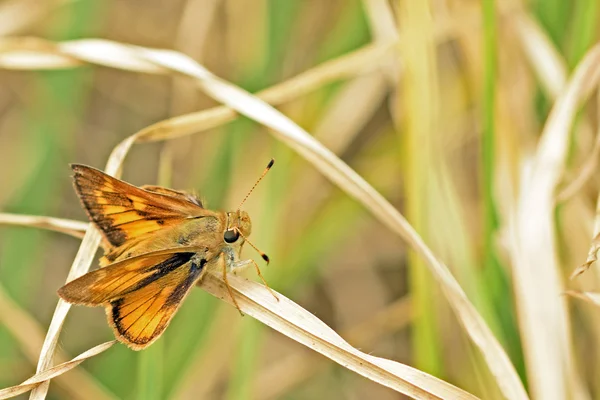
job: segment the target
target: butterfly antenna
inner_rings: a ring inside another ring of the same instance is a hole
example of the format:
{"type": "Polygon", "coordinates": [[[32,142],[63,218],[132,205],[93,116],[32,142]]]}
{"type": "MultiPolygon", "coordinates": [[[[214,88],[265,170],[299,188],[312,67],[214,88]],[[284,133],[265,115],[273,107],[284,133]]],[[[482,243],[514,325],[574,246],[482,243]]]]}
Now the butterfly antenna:
{"type": "Polygon", "coordinates": [[[258,252],[262,258],[267,264],[268,265],[270,261],[269,257],[263,252],[259,249],[251,242],[248,239],[241,231],[240,229],[235,228],[239,235],[243,237],[245,241],[246,242],[258,252]]]}
{"type": "MultiPolygon", "coordinates": [[[[244,198],[238,207],[238,210],[240,210],[242,206],[259,183],[264,177],[274,164],[274,159],[271,159],[269,163],[261,175],[253,186],[244,198]]],[[[259,253],[264,254],[260,252],[259,250],[259,253]]]]}

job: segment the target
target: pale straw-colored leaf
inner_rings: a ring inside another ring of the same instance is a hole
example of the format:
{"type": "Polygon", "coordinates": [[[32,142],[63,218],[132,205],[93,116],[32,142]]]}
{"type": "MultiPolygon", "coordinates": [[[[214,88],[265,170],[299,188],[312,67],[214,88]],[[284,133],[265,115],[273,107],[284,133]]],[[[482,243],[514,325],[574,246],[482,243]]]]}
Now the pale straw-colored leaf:
{"type": "MultiPolygon", "coordinates": [[[[567,82],[567,70],[566,63],[548,36],[537,22],[528,14],[522,11],[515,14],[511,21],[513,22],[522,44],[524,52],[543,86],[551,97],[556,99],[563,90],[567,82]]],[[[600,131],[597,131],[593,149],[573,181],[569,182],[556,196],[556,201],[560,203],[567,201],[578,192],[593,175],[597,169],[600,152],[600,131]]],[[[587,261],[575,269],[571,275],[571,279],[586,271],[595,259],[595,244],[592,242],[587,261]]],[[[600,231],[600,217],[597,217],[594,238],[600,231]]],[[[592,125],[584,116],[581,121],[582,125],[592,125]]],[[[597,209],[600,209],[600,196],[597,209]]]]}
{"type": "Polygon", "coordinates": [[[573,297],[581,299],[590,303],[598,307],[600,307],[600,293],[596,292],[592,292],[570,291],[566,291],[566,295],[567,294],[573,297]]]}
{"type": "MultiPolygon", "coordinates": [[[[400,363],[366,354],[351,346],[334,331],[309,312],[279,293],[279,302],[261,285],[237,276],[230,276],[229,281],[237,301],[243,312],[255,318],[274,329],[335,361],[346,368],[354,371],[374,381],[414,398],[471,399],[476,397],[434,377],[400,363]]],[[[229,294],[222,280],[214,275],[208,274],[201,284],[204,289],[216,297],[232,304],[229,294]]]]}
{"type": "MultiPolygon", "coordinates": [[[[120,67],[121,61],[124,69],[137,69],[146,72],[161,72],[168,70],[194,78],[202,90],[217,100],[272,129],[271,133],[294,150],[338,186],[360,202],[382,222],[406,241],[426,262],[441,285],[449,301],[472,340],[480,350],[502,389],[512,398],[524,398],[521,384],[506,354],[446,266],[439,261],[401,214],[360,176],[310,135],[266,103],[242,90],[218,78],[191,59],[179,53],[166,50],[155,50],[98,40],[86,41],[81,40],[58,46],[71,56],[114,67],[120,67]],[[106,55],[93,53],[91,49],[107,51],[106,55]]],[[[68,311],[68,306],[59,301],[43,350],[38,370],[45,370],[50,363],[60,328],[68,311]]],[[[98,234],[93,230],[88,230],[69,275],[71,279],[87,271],[99,242],[98,234]]],[[[107,172],[112,173],[120,169],[120,160],[139,134],[128,139],[127,145],[119,146],[113,153],[107,165],[107,172]]],[[[43,398],[48,388],[43,384],[31,398],[43,398]]]]}
{"type": "MultiPolygon", "coordinates": [[[[540,82],[551,98],[556,99],[562,92],[567,82],[567,68],[566,63],[548,35],[543,30],[541,26],[528,14],[524,12],[517,12],[511,20],[514,24],[524,52],[533,68],[540,82]]],[[[562,202],[566,201],[577,192],[594,173],[598,163],[598,156],[600,152],[600,133],[597,133],[593,150],[574,180],[557,195],[557,201],[562,202]]],[[[587,123],[584,117],[583,122],[587,123]]]]}
{"type": "MultiPolygon", "coordinates": [[[[544,31],[540,24],[527,13],[521,11],[515,13],[511,21],[514,25],[524,52],[538,79],[550,98],[555,99],[561,94],[567,84],[567,69],[566,62],[552,42],[551,38],[544,31]]],[[[572,182],[569,182],[567,187],[563,188],[557,196],[557,201],[561,203],[566,201],[578,192],[594,173],[596,169],[600,152],[600,133],[597,133],[593,148],[589,157],[572,182]]],[[[584,114],[581,119],[581,127],[585,129],[591,129],[592,124],[584,114]]]]}
{"type": "MultiPolygon", "coordinates": [[[[351,346],[326,325],[312,314],[279,293],[277,301],[265,287],[243,278],[231,275],[229,280],[238,304],[244,313],[257,319],[276,330],[339,363],[343,366],[392,389],[418,399],[476,399],[476,397],[439,379],[400,363],[366,354],[351,346]]],[[[94,347],[71,361],[41,372],[19,385],[0,391],[0,399],[11,397],[31,389],[69,370],[88,358],[98,354],[112,346],[115,341],[94,347]]],[[[208,273],[199,285],[213,295],[232,304],[228,291],[220,277],[208,273]]]]}
{"type": "Polygon", "coordinates": [[[305,158],[322,173],[337,185],[360,202],[393,231],[405,239],[423,257],[440,283],[451,305],[457,313],[463,325],[475,343],[482,352],[499,385],[510,398],[527,398],[521,382],[508,357],[484,321],[470,302],[446,266],[437,259],[410,225],[388,202],[354,171],[307,133],[280,113],[242,90],[217,78],[205,69],[183,55],[168,51],[154,51],[148,50],[146,56],[164,66],[196,78],[205,92],[247,116],[273,129],[272,134],[285,143],[305,158]]]}
{"type": "MultiPolygon", "coordinates": [[[[189,134],[207,127],[202,123],[219,124],[236,117],[236,113],[225,107],[185,116],[146,128],[124,140],[113,150],[107,164],[106,172],[119,176],[122,162],[133,143],[140,139],[153,140],[160,140],[185,134],[189,134]]],[[[265,91],[265,97],[270,96],[276,101],[292,97],[309,89],[313,89],[331,80],[357,73],[364,69],[368,69],[368,63],[386,53],[389,47],[379,47],[371,46],[347,56],[343,61],[331,61],[314,72],[299,76],[271,91],[265,91]]],[[[82,63],[77,59],[61,54],[53,43],[31,38],[18,38],[0,41],[0,64],[6,68],[14,67],[23,69],[54,68],[69,66],[77,66],[82,63]],[[22,52],[24,47],[30,57],[25,64],[16,64],[12,58],[14,54],[22,52]]],[[[62,325],[70,308],[69,304],[59,299],[40,356],[37,371],[42,371],[50,366],[62,325]]],[[[123,69],[139,67],[142,72],[165,72],[159,67],[154,67],[146,61],[127,56],[129,47],[102,41],[91,41],[91,47],[110,50],[104,63],[108,66],[117,61],[124,62],[123,69]]],[[[69,272],[68,280],[72,280],[88,271],[100,239],[96,231],[92,228],[85,237],[69,272]]],[[[81,58],[94,59],[85,45],[79,41],[65,47],[69,49],[81,50],[81,58]]],[[[31,399],[44,399],[48,389],[48,382],[35,388],[31,395],[31,399]]]]}
{"type": "MultiPolygon", "coordinates": [[[[369,21],[369,27],[374,38],[375,42],[385,43],[388,42],[398,42],[399,38],[398,29],[395,20],[395,16],[390,3],[386,0],[363,0],[364,7],[369,21]]],[[[400,58],[395,58],[382,65],[383,71],[392,89],[396,86],[400,77],[400,58]]]]}
{"type": "Polygon", "coordinates": [[[566,89],[556,102],[547,121],[534,157],[524,164],[528,167],[522,173],[518,202],[515,206],[511,223],[512,232],[510,250],[513,263],[513,278],[528,374],[533,397],[546,399],[583,398],[587,396],[577,383],[572,356],[568,313],[564,299],[559,295],[564,291],[554,232],[555,191],[563,172],[567,153],[570,128],[579,105],[585,100],[596,85],[600,74],[600,46],[595,46],[586,56],[576,70],[566,89]]]}
{"type": "MultiPolygon", "coordinates": [[[[64,321],[70,309],[71,305],[63,300],[59,299],[44,341],[36,370],[39,373],[50,368],[64,321]]],[[[85,235],[70,269],[67,278],[67,282],[73,280],[89,271],[94,256],[100,243],[100,233],[94,228],[89,228],[85,235]]],[[[121,142],[112,152],[107,163],[106,170],[107,173],[115,176],[119,176],[124,158],[136,139],[136,135],[133,135],[121,142]]],[[[46,381],[33,389],[29,399],[44,399],[47,393],[49,386],[49,381],[46,381]]]]}
{"type": "Polygon", "coordinates": [[[67,234],[79,238],[83,238],[84,235],[90,223],[88,223],[72,220],[62,219],[42,216],[22,215],[18,214],[0,213],[0,225],[7,225],[24,226],[50,230],[67,234]]]}
{"type": "MultiPolygon", "coordinates": [[[[280,398],[293,387],[326,369],[328,364],[316,354],[305,351],[297,351],[275,360],[260,371],[254,384],[255,398],[268,399],[276,399],[280,398]]],[[[342,330],[342,336],[356,348],[369,348],[374,344],[391,334],[395,333],[408,326],[412,318],[410,300],[407,296],[399,299],[363,322],[348,329],[342,330]]]]}
{"type": "MultiPolygon", "coordinates": [[[[419,236],[419,244],[413,247],[419,255],[423,257],[441,286],[451,306],[457,314],[460,321],[483,356],[500,389],[507,399],[527,399],[528,397],[522,382],[506,353],[489,328],[445,265],[434,257],[419,236]],[[423,249],[419,248],[422,243],[423,249]]],[[[430,122],[437,119],[437,76],[434,44],[428,41],[440,35],[441,29],[435,24],[430,23],[432,17],[428,6],[419,7],[414,2],[414,8],[420,11],[413,13],[407,13],[406,20],[411,21],[419,14],[426,18],[428,22],[420,21],[414,24],[421,31],[413,32],[404,26],[404,34],[409,37],[404,40],[414,40],[417,36],[421,41],[419,45],[411,47],[409,41],[405,47],[405,54],[417,57],[411,73],[416,75],[417,71],[422,72],[419,89],[409,88],[404,92],[396,92],[397,104],[392,104],[392,113],[398,126],[399,114],[394,109],[404,98],[406,93],[415,94],[416,98],[405,101],[428,106],[420,106],[408,112],[416,119],[407,125],[412,126],[418,124],[415,135],[426,142],[432,138],[424,138],[424,135],[432,135],[439,129],[430,122]],[[416,48],[423,51],[415,56],[416,48]]],[[[380,0],[364,0],[371,28],[376,38],[388,40],[399,37],[394,22],[395,15],[388,2],[380,0]]],[[[387,64],[388,77],[396,75],[396,79],[390,79],[391,84],[396,82],[400,74],[399,66],[387,64]]],[[[415,168],[420,171],[423,165],[431,167],[432,163],[424,160],[422,165],[415,168]]],[[[411,235],[418,236],[413,228],[409,227],[411,235]]],[[[408,2],[400,8],[404,10],[410,8],[408,2]]],[[[413,80],[418,79],[411,75],[413,80]]]]}
{"type": "MultiPolygon", "coordinates": [[[[428,393],[442,398],[476,398],[444,382],[401,364],[367,355],[353,348],[332,330],[308,312],[278,293],[280,301],[276,301],[266,290],[259,285],[241,278],[230,277],[230,282],[233,288],[238,290],[236,298],[243,311],[290,337],[308,346],[347,367],[367,377],[387,386],[416,398],[428,398],[428,393]],[[378,369],[388,370],[393,366],[391,374],[378,369]]],[[[32,389],[44,381],[60,375],[77,365],[85,359],[100,353],[107,348],[97,346],[73,360],[40,373],[17,386],[0,391],[0,398],[12,397],[32,389]]],[[[211,275],[202,285],[213,295],[231,302],[226,289],[219,279],[211,275]]],[[[358,336],[356,340],[366,342],[369,335],[361,331],[350,336],[358,336]]],[[[390,325],[378,316],[378,324],[390,325]]],[[[400,305],[405,310],[406,306],[404,300],[400,305]]],[[[389,313],[385,313],[385,319],[389,318],[389,313]]],[[[55,223],[62,220],[54,219],[55,223]]],[[[395,306],[393,312],[397,311],[395,306]]]]}
{"type": "MultiPolygon", "coordinates": [[[[44,341],[36,369],[36,373],[42,373],[51,367],[59,336],[63,324],[71,305],[62,299],[58,299],[58,303],[55,310],[44,341]]],[[[89,270],[92,260],[100,242],[100,235],[95,228],[90,228],[86,233],[67,277],[67,282],[85,274],[89,270]]],[[[49,386],[49,381],[45,381],[41,384],[34,387],[29,399],[44,399],[47,393],[49,386]]]]}

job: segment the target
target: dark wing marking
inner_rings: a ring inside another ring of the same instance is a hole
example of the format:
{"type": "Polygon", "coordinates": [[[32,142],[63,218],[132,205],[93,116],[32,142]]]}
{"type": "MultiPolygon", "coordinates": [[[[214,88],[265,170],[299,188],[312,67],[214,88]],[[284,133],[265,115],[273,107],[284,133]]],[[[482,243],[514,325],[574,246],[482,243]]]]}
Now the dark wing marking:
{"type": "Polygon", "coordinates": [[[58,290],[58,294],[65,300],[71,303],[95,306],[105,303],[125,294],[138,290],[174,271],[192,259],[194,253],[188,252],[184,253],[151,255],[146,257],[142,256],[124,260],[90,272],[68,283],[58,290]]]}

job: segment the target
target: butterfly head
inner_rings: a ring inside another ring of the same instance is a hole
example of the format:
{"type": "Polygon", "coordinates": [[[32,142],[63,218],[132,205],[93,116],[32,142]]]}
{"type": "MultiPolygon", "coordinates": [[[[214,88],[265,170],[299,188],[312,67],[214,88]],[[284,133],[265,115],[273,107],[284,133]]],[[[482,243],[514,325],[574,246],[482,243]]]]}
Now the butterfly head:
{"type": "Polygon", "coordinates": [[[251,233],[251,221],[248,213],[244,211],[238,210],[239,211],[231,212],[227,212],[227,226],[224,232],[223,238],[225,242],[231,244],[236,242],[239,240],[240,236],[244,239],[248,237],[251,233]]]}

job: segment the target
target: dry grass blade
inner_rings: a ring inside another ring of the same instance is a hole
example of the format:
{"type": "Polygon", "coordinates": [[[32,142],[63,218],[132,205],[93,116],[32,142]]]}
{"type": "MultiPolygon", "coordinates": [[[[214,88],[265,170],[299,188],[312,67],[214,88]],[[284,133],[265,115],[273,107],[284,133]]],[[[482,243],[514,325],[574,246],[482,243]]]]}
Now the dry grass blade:
{"type": "MultiPolygon", "coordinates": [[[[44,341],[38,362],[36,372],[40,373],[49,369],[52,364],[60,332],[71,305],[60,299],[59,299],[44,341]]],[[[90,229],[86,232],[68,275],[67,281],[72,280],[84,274],[89,270],[92,260],[100,242],[100,235],[96,229],[90,229]]],[[[47,393],[49,385],[49,379],[34,387],[29,399],[44,399],[47,393]]]]}
{"type": "MultiPolygon", "coordinates": [[[[402,364],[372,356],[361,352],[351,346],[313,315],[278,293],[279,301],[275,300],[263,286],[232,275],[229,279],[238,303],[244,313],[248,314],[299,342],[323,354],[344,366],[388,387],[415,398],[430,398],[476,399],[476,397],[436,378],[402,364]]],[[[0,399],[12,397],[25,392],[72,369],[86,359],[94,356],[110,348],[117,341],[111,341],[95,347],[68,362],[61,364],[37,374],[20,385],[0,390],[0,399]]],[[[226,301],[231,302],[228,292],[220,278],[208,274],[201,286],[213,295],[226,301]]]]}
{"type": "MultiPolygon", "coordinates": [[[[440,262],[398,211],[392,206],[359,175],[307,133],[283,115],[262,101],[242,90],[219,79],[192,60],[176,51],[154,50],[97,40],[64,43],[43,56],[57,56],[56,50],[66,52],[71,57],[68,61],[75,65],[82,60],[119,68],[144,72],[163,73],[168,70],[195,78],[200,87],[208,94],[237,111],[273,129],[274,136],[296,151],[333,182],[361,203],[394,232],[403,238],[424,258],[443,288],[449,301],[472,340],[480,350],[502,389],[508,398],[527,398],[520,380],[506,354],[446,266],[440,262]]],[[[69,307],[59,301],[44,347],[38,369],[43,370],[49,365],[59,332],[69,307]]],[[[69,275],[71,279],[87,271],[99,241],[97,233],[91,229],[86,235],[69,275]]],[[[112,154],[106,172],[117,172],[120,168],[120,162],[129,148],[137,138],[143,136],[142,131],[123,142],[112,154]]],[[[21,68],[47,68],[39,58],[21,68]]],[[[46,389],[43,385],[33,393],[33,398],[43,398],[46,389]]],[[[0,56],[0,64],[5,65],[4,58],[0,56]]]]}
{"type": "MultiPolygon", "coordinates": [[[[450,395],[454,398],[475,398],[467,393],[437,379],[397,363],[366,355],[353,348],[339,337],[329,328],[309,313],[281,295],[279,303],[269,296],[264,296],[265,291],[258,285],[240,278],[230,277],[231,284],[241,294],[237,299],[244,312],[258,319],[281,332],[371,379],[416,398],[428,397],[432,394],[444,398],[450,395]],[[394,379],[386,371],[392,364],[398,376],[394,379]],[[357,362],[357,357],[363,360],[357,362]],[[287,318],[280,318],[283,314],[287,318]],[[312,324],[308,323],[312,317],[312,324]]],[[[17,386],[0,391],[0,398],[12,397],[30,390],[43,382],[60,375],[74,367],[85,359],[100,353],[115,343],[110,342],[92,349],[70,361],[40,373],[17,386]]],[[[216,296],[228,300],[228,294],[221,281],[213,277],[205,284],[212,288],[211,293],[216,296]]]]}
{"type": "Polygon", "coordinates": [[[9,225],[34,227],[64,233],[82,239],[89,225],[90,224],[78,221],[41,216],[21,215],[16,214],[0,213],[0,224],[9,225]]]}
{"type": "MultiPolygon", "coordinates": [[[[0,285],[0,321],[7,330],[9,331],[19,344],[21,350],[34,365],[37,361],[38,357],[44,338],[44,331],[38,322],[7,295],[0,285]]],[[[108,400],[117,398],[111,393],[83,369],[79,368],[72,371],[69,375],[56,377],[57,383],[72,399],[87,399],[92,398],[102,400],[108,400]]],[[[57,359],[60,363],[69,359],[66,355],[59,351],[57,355],[57,359]]]]}
{"type": "MultiPolygon", "coordinates": [[[[452,306],[469,335],[485,357],[487,363],[507,397],[517,399],[527,398],[522,383],[504,351],[446,266],[440,262],[399,212],[392,206],[359,175],[307,133],[283,115],[262,101],[242,90],[219,79],[191,59],[179,53],[165,50],[153,50],[104,41],[94,40],[72,42],[60,45],[60,49],[84,60],[110,66],[147,72],[162,72],[168,70],[195,78],[205,92],[237,111],[273,129],[273,135],[303,156],[316,168],[338,186],[360,202],[388,227],[407,241],[426,261],[441,285],[452,306]]],[[[96,249],[98,241],[85,240],[82,246],[86,246],[88,250],[80,250],[72,271],[86,272],[91,261],[91,251],[96,249]]],[[[67,312],[57,310],[57,318],[48,335],[56,336],[67,312]]],[[[115,161],[117,153],[124,155],[121,149],[128,148],[141,133],[129,138],[126,146],[120,146],[110,157],[115,161]]],[[[44,351],[45,358],[52,352],[44,351]]],[[[42,67],[33,65],[28,67],[42,67]]]]}
{"type": "MultiPolygon", "coordinates": [[[[267,399],[276,399],[280,398],[293,387],[313,376],[323,372],[327,366],[326,360],[319,358],[316,354],[305,351],[299,351],[289,355],[270,364],[260,372],[254,385],[256,398],[267,399]]],[[[398,300],[360,324],[342,332],[342,336],[347,338],[348,342],[359,348],[367,348],[391,333],[397,332],[408,325],[412,319],[410,299],[406,297],[398,300]]]]}
{"type": "Polygon", "coordinates": [[[565,302],[559,295],[563,290],[562,278],[556,252],[557,248],[554,237],[554,221],[555,191],[564,168],[571,124],[580,103],[587,98],[597,83],[600,76],[600,46],[596,46],[586,56],[576,70],[566,90],[557,101],[548,119],[530,170],[522,173],[521,191],[515,213],[511,249],[513,261],[514,281],[525,353],[534,398],[577,398],[577,380],[574,376],[572,354],[569,350],[570,344],[569,320],[565,302]],[[548,326],[557,327],[549,331],[548,326]],[[549,348],[557,350],[548,353],[549,348]]]}
{"type": "MultiPolygon", "coordinates": [[[[83,40],[62,43],[62,48],[57,47],[54,43],[35,38],[6,38],[0,40],[0,67],[11,69],[53,69],[80,66],[83,60],[117,68],[155,73],[168,73],[166,70],[150,66],[146,63],[133,61],[127,56],[120,58],[123,52],[128,55],[128,46],[123,46],[117,50],[108,42],[96,40],[83,40]],[[92,57],[94,51],[104,51],[104,49],[111,49],[102,59],[92,57]],[[121,61],[121,66],[114,64],[121,61]]],[[[297,98],[337,80],[345,79],[370,72],[378,66],[380,61],[391,54],[395,43],[371,44],[335,59],[323,63],[295,77],[257,93],[257,96],[271,104],[277,105],[297,98]]],[[[238,114],[230,108],[221,106],[163,121],[147,128],[146,133],[138,136],[138,141],[153,141],[176,138],[175,130],[181,136],[218,126],[234,119],[238,114]]]]}
{"type": "MultiPolygon", "coordinates": [[[[395,42],[399,41],[398,29],[395,22],[395,16],[390,3],[385,0],[363,0],[364,7],[368,17],[370,28],[376,42],[385,42],[390,41],[395,42]]],[[[397,57],[384,66],[384,72],[388,81],[392,87],[397,85],[400,75],[400,60],[397,57]]]]}
{"type": "MultiPolygon", "coordinates": [[[[17,215],[2,213],[0,216],[0,224],[7,224],[34,227],[56,231],[80,238],[84,237],[90,224],[83,222],[40,216],[17,215]]],[[[44,342],[38,363],[37,372],[45,371],[51,364],[59,332],[69,307],[69,305],[60,300],[55,311],[55,316],[62,316],[58,318],[53,317],[46,339],[44,342]],[[49,334],[54,333],[54,335],[49,334]]],[[[29,385],[29,389],[35,388],[34,393],[46,390],[48,384],[45,382],[41,385],[29,385]],[[37,389],[42,385],[43,389],[37,389]]]]}
{"type": "Polygon", "coordinates": [[[196,78],[205,92],[239,112],[273,129],[272,134],[302,156],[335,184],[357,200],[376,216],[382,223],[409,243],[414,250],[424,259],[441,285],[450,303],[470,337],[482,353],[489,367],[507,398],[514,399],[524,399],[528,398],[520,379],[508,357],[481,316],[470,301],[447,267],[440,262],[402,215],[358,174],[306,132],[286,117],[265,103],[242,90],[221,80],[193,61],[183,55],[169,51],[145,50],[144,55],[162,66],[196,78]]]}
{"type": "Polygon", "coordinates": [[[106,342],[90,349],[69,361],[58,365],[35,375],[18,385],[0,390],[0,399],[5,399],[13,397],[33,389],[47,382],[51,379],[67,372],[80,364],[87,359],[103,352],[114,345],[117,341],[109,341],[111,342],[106,342]]]}
{"type": "MultiPolygon", "coordinates": [[[[61,299],[59,299],[49,327],[44,342],[36,370],[38,373],[47,369],[52,365],[53,356],[55,352],[60,332],[65,319],[71,306],[61,299]]],[[[87,230],[72,265],[67,278],[67,282],[85,274],[89,269],[97,249],[100,243],[100,234],[95,228],[87,230]]],[[[112,152],[107,163],[106,172],[115,176],[119,176],[124,158],[136,139],[136,134],[122,141],[112,152]]],[[[33,389],[29,399],[44,399],[47,393],[49,386],[49,381],[45,381],[33,389]]]]}
{"type": "MultiPolygon", "coordinates": [[[[263,286],[236,276],[230,276],[229,282],[233,289],[235,297],[243,312],[255,318],[274,329],[337,362],[341,365],[383,385],[415,398],[466,399],[475,399],[476,397],[434,377],[402,364],[363,353],[348,344],[330,328],[312,314],[280,294],[277,302],[263,286]]],[[[223,300],[232,303],[230,296],[222,281],[212,274],[207,274],[201,285],[206,291],[223,300]]]]}
{"type": "MultiPolygon", "coordinates": [[[[256,96],[272,105],[278,105],[302,96],[332,82],[369,72],[379,60],[390,54],[391,44],[370,45],[338,58],[324,63],[314,68],[284,82],[275,85],[256,94],[256,96]]],[[[233,120],[238,116],[237,112],[229,107],[219,106],[210,109],[171,118],[157,123],[148,127],[138,135],[136,142],[157,141],[175,138],[216,127],[233,120]]]]}
{"type": "Polygon", "coordinates": [[[594,292],[587,292],[571,291],[567,291],[566,294],[586,301],[598,307],[600,307],[600,293],[594,292]]]}
{"type": "MultiPolygon", "coordinates": [[[[322,84],[324,80],[335,78],[346,73],[355,73],[355,68],[362,69],[367,65],[365,61],[370,60],[377,54],[384,54],[389,47],[378,46],[366,49],[347,58],[348,62],[329,62],[328,67],[315,74],[304,75],[277,90],[265,93],[275,98],[284,99],[286,92],[289,97],[296,88],[313,85],[322,84]]],[[[41,54],[41,58],[24,59],[25,63],[20,68],[50,68],[80,65],[80,60],[60,55],[51,43],[37,40],[17,40],[5,42],[0,47],[0,64],[7,66],[14,66],[11,51],[17,51],[22,47],[29,47],[31,55],[41,54]],[[51,60],[51,64],[43,65],[46,60],[51,60]]],[[[172,133],[188,134],[202,129],[197,120],[198,113],[163,124],[157,124],[141,131],[127,138],[114,149],[108,161],[106,171],[118,175],[124,158],[135,141],[159,134],[153,140],[163,139],[162,134],[172,133]]],[[[37,371],[42,371],[50,366],[60,331],[70,307],[67,303],[59,300],[41,352],[37,371]]],[[[141,72],[161,72],[161,68],[151,65],[147,62],[138,60],[135,56],[128,57],[122,53],[132,53],[129,47],[101,41],[90,41],[91,48],[95,50],[110,50],[104,55],[120,61],[126,60],[122,68],[129,69],[141,66],[141,72]]],[[[69,281],[87,272],[99,243],[99,237],[96,231],[91,229],[84,239],[69,274],[69,281]]],[[[235,117],[236,113],[228,108],[222,107],[216,109],[211,113],[200,113],[200,120],[205,121],[205,116],[210,122],[211,117],[217,117],[217,124],[235,117]]],[[[32,392],[31,399],[44,399],[48,389],[48,383],[43,383],[32,392]]],[[[94,61],[94,53],[83,42],[82,58],[89,57],[94,61]]],[[[81,49],[81,42],[71,42],[71,48],[81,49]]],[[[106,65],[112,65],[109,61],[106,65]]]]}

